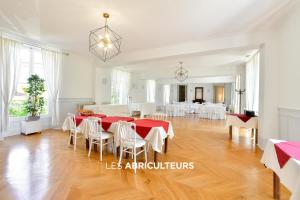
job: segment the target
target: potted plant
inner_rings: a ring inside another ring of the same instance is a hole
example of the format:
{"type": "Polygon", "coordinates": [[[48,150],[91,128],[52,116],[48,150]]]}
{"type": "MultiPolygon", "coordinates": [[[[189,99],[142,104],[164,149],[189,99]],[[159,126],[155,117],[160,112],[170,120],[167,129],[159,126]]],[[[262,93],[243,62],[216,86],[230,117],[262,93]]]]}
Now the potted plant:
{"type": "Polygon", "coordinates": [[[41,78],[37,75],[31,75],[28,79],[28,87],[24,88],[24,91],[27,97],[24,108],[25,108],[26,112],[30,114],[27,119],[29,121],[39,120],[40,118],[40,114],[43,112],[44,108],[45,101],[43,95],[43,94],[46,90],[45,89],[45,80],[41,78]]]}

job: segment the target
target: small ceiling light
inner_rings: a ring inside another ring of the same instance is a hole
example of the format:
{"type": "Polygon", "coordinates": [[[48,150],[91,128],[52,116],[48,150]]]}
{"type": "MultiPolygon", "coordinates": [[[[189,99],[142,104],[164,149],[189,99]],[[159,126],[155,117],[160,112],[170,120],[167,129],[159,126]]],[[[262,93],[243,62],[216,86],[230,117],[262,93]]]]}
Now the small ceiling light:
{"type": "Polygon", "coordinates": [[[98,28],[94,30],[90,31],[89,38],[89,51],[99,58],[105,62],[111,59],[120,53],[121,42],[122,38],[107,25],[107,21],[109,17],[109,13],[104,13],[103,16],[105,19],[105,26],[98,28]]]}
{"type": "Polygon", "coordinates": [[[187,78],[188,80],[188,70],[184,69],[182,66],[183,62],[179,62],[180,66],[175,72],[175,78],[180,82],[182,82],[186,80],[187,78]]]}

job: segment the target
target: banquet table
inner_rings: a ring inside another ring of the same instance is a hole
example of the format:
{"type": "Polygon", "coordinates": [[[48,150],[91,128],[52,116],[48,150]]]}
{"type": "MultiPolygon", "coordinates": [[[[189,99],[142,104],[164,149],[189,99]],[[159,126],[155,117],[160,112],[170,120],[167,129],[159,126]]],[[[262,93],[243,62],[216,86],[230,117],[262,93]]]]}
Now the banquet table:
{"type": "Polygon", "coordinates": [[[205,103],[203,104],[195,104],[195,113],[201,118],[203,118],[215,120],[224,120],[226,117],[226,108],[223,104],[205,103]]]}
{"type": "MultiPolygon", "coordinates": [[[[143,139],[147,141],[151,146],[154,151],[154,161],[156,162],[157,157],[157,153],[163,152],[163,147],[165,147],[164,151],[166,154],[167,148],[168,138],[172,139],[174,136],[173,128],[171,122],[158,120],[148,119],[140,119],[136,120],[131,117],[124,117],[114,116],[104,117],[101,115],[97,116],[101,119],[103,131],[113,132],[114,136],[115,147],[120,146],[120,141],[119,137],[117,133],[117,121],[124,121],[131,122],[136,124],[136,131],[135,133],[138,139],[143,139]]],[[[75,116],[76,125],[80,132],[83,134],[86,139],[86,147],[89,148],[89,142],[88,138],[90,127],[89,128],[88,117],[84,116],[75,116]]],[[[63,131],[70,130],[68,117],[63,124],[63,131]]],[[[97,117],[96,115],[92,117],[97,117]]]]}
{"type": "Polygon", "coordinates": [[[265,166],[273,171],[273,195],[275,199],[280,199],[280,181],[292,194],[290,200],[300,200],[300,143],[292,142],[288,142],[281,140],[270,139],[267,144],[264,151],[261,161],[265,166]]]}
{"type": "Polygon", "coordinates": [[[241,127],[249,129],[255,130],[255,144],[259,143],[258,142],[258,118],[257,116],[253,117],[250,117],[243,114],[228,114],[226,120],[226,126],[229,127],[229,138],[232,139],[232,128],[235,127],[241,127]]]}

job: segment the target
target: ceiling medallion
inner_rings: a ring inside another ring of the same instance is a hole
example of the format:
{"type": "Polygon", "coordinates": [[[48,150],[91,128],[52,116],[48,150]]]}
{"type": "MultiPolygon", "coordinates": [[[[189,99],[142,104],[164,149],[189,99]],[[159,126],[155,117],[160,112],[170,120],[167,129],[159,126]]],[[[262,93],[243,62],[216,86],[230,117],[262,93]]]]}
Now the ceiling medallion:
{"type": "Polygon", "coordinates": [[[188,80],[188,70],[187,70],[182,67],[183,62],[179,62],[180,66],[175,72],[175,77],[178,81],[182,82],[186,80],[187,78],[188,80]]]}
{"type": "Polygon", "coordinates": [[[94,30],[90,31],[89,38],[89,51],[99,58],[103,61],[106,62],[106,61],[111,59],[120,53],[120,49],[121,43],[122,38],[107,25],[107,21],[109,17],[109,13],[104,13],[103,16],[105,19],[105,26],[98,28],[94,30]]]}

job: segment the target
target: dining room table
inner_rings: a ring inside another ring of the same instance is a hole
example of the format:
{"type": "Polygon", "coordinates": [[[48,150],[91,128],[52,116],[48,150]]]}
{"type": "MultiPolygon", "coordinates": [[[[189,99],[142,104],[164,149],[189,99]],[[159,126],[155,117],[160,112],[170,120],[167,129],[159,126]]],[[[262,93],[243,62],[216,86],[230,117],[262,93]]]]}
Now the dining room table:
{"type": "MultiPolygon", "coordinates": [[[[75,121],[76,125],[79,130],[83,135],[86,140],[86,148],[89,148],[89,137],[90,125],[87,121],[91,118],[97,118],[101,119],[101,125],[103,130],[114,134],[114,142],[116,148],[120,146],[120,139],[117,130],[118,122],[120,121],[131,122],[135,124],[136,128],[134,134],[136,134],[137,138],[145,140],[152,148],[154,152],[154,162],[157,162],[157,157],[158,153],[167,153],[168,138],[172,139],[174,137],[174,133],[172,123],[168,121],[157,120],[144,118],[145,119],[136,119],[132,117],[112,116],[107,116],[103,114],[95,114],[89,116],[75,115],[75,121]]],[[[70,124],[67,117],[62,127],[63,131],[70,130],[69,124],[70,124]]],[[[97,151],[97,147],[95,145],[93,150],[97,151]]]]}

